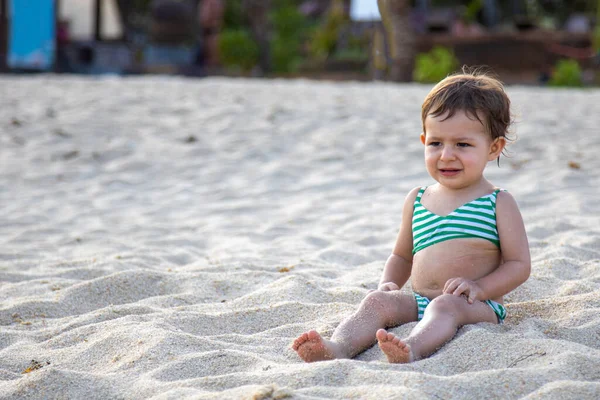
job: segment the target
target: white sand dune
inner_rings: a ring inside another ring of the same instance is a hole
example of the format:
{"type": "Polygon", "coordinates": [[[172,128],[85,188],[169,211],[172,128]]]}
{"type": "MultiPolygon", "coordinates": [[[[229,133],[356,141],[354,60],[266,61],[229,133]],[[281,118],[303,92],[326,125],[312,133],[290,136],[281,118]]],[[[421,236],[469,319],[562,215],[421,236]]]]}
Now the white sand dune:
{"type": "MultiPolygon", "coordinates": [[[[0,88],[0,399],[97,399],[380,398],[600,399],[600,174],[599,91],[508,87],[517,113],[517,141],[510,149],[510,158],[488,167],[487,177],[517,197],[529,235],[534,269],[528,282],[507,297],[509,316],[504,325],[479,324],[462,328],[455,339],[430,358],[408,365],[389,365],[376,347],[351,360],[304,364],[289,347],[295,336],[314,327],[327,336],[376,284],[395,237],[404,196],[412,187],[432,183],[424,168],[420,140],[420,104],[430,87],[415,85],[217,79],[36,77],[2,76],[0,88]]],[[[410,324],[392,330],[401,334],[415,326],[410,324]]]]}

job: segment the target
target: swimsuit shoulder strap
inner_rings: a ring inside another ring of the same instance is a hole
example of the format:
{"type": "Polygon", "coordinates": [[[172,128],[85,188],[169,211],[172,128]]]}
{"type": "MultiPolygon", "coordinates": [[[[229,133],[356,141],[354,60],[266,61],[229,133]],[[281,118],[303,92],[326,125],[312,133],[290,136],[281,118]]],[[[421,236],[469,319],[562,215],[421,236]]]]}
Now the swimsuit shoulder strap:
{"type": "Polygon", "coordinates": [[[507,191],[507,190],[500,188],[496,188],[494,192],[493,191],[493,196],[491,198],[493,204],[495,207],[497,200],[497,196],[500,191],[507,191]]]}
{"type": "Polygon", "coordinates": [[[427,187],[428,186],[425,186],[421,187],[417,194],[416,198],[415,199],[415,204],[421,203],[420,202],[420,200],[423,194],[427,187]]]}

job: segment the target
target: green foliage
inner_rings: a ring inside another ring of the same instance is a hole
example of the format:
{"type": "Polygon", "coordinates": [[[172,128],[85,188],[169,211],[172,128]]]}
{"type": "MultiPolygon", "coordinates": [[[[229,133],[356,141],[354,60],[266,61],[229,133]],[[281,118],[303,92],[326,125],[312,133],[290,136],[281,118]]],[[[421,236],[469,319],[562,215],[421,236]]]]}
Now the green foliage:
{"type": "Polygon", "coordinates": [[[346,48],[335,52],[333,55],[333,59],[340,61],[359,62],[368,62],[370,57],[370,53],[369,53],[368,49],[354,48],[346,48]]]}
{"type": "Polygon", "coordinates": [[[275,72],[284,73],[295,72],[298,68],[302,61],[302,46],[308,27],[310,23],[307,18],[298,11],[297,7],[290,0],[281,0],[276,3],[276,9],[271,13],[270,17],[273,29],[273,34],[270,46],[272,67],[275,72]]]}
{"type": "Polygon", "coordinates": [[[220,58],[223,65],[228,68],[240,69],[241,71],[248,72],[257,64],[259,52],[257,44],[252,39],[248,31],[239,29],[237,30],[227,30],[222,32],[219,36],[218,46],[220,54],[220,58]]]}
{"type": "Polygon", "coordinates": [[[593,48],[596,53],[600,53],[600,25],[599,25],[595,27],[595,28],[592,35],[592,42],[593,48]]]}
{"type": "Polygon", "coordinates": [[[348,22],[343,10],[344,9],[334,2],[333,6],[326,15],[324,20],[313,32],[310,39],[309,48],[310,55],[317,60],[323,60],[330,56],[334,51],[336,47],[340,30],[348,22]]]}
{"type": "Polygon", "coordinates": [[[286,38],[296,37],[302,35],[305,31],[308,24],[306,17],[298,11],[297,7],[292,4],[288,1],[282,1],[280,6],[275,9],[271,14],[271,19],[273,28],[277,35],[286,38]]]}
{"type": "Polygon", "coordinates": [[[435,83],[443,79],[456,70],[458,66],[458,61],[453,53],[450,49],[436,45],[430,52],[417,55],[415,62],[415,68],[413,72],[413,79],[418,82],[423,83],[435,83]]]}
{"type": "Polygon", "coordinates": [[[580,66],[576,60],[568,59],[558,60],[555,66],[549,83],[551,86],[558,87],[579,87],[583,86],[582,73],[580,66]]]}
{"type": "Polygon", "coordinates": [[[464,12],[464,16],[465,20],[471,23],[475,21],[477,17],[477,15],[481,10],[483,8],[484,2],[483,0],[471,0],[467,5],[464,12]]]}
{"type": "Polygon", "coordinates": [[[273,70],[278,73],[283,73],[296,72],[302,61],[301,52],[300,54],[301,43],[297,38],[289,37],[284,37],[276,34],[271,41],[270,45],[272,66],[273,70]]]}
{"type": "Polygon", "coordinates": [[[225,29],[233,29],[231,30],[243,29],[246,23],[244,16],[244,12],[242,4],[242,0],[225,0],[225,6],[223,20],[225,29]]]}

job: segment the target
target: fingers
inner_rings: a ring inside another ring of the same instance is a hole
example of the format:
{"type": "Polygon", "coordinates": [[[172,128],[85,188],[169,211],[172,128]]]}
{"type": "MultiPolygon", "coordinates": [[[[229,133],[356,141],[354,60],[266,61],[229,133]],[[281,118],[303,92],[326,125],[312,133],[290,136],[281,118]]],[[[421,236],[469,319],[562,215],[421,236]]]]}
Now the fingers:
{"type": "Polygon", "coordinates": [[[452,278],[447,281],[444,287],[443,292],[445,294],[449,294],[453,293],[460,284],[462,282],[462,278],[452,278]]]}
{"type": "Polygon", "coordinates": [[[470,292],[470,286],[468,282],[462,281],[458,286],[452,293],[453,294],[457,296],[462,296],[460,295],[464,294],[468,295],[470,292]]]}
{"type": "Polygon", "coordinates": [[[477,283],[463,278],[452,278],[447,281],[445,285],[443,293],[446,294],[450,294],[458,296],[464,296],[469,304],[473,304],[479,297],[480,299],[481,289],[477,283]]]}
{"type": "Polygon", "coordinates": [[[457,296],[465,296],[470,305],[475,300],[474,293],[473,282],[462,278],[452,278],[447,281],[444,288],[443,293],[446,294],[451,294],[457,296]]]}
{"type": "Polygon", "coordinates": [[[381,291],[389,291],[398,290],[400,289],[398,285],[392,282],[389,282],[379,286],[378,290],[381,291]]]}

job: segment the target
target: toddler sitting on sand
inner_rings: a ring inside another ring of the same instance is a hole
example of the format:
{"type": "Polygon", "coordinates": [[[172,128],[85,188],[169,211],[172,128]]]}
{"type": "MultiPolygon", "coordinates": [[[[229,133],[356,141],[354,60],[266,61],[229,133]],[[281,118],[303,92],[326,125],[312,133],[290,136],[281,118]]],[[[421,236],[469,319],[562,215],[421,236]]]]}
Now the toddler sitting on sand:
{"type": "Polygon", "coordinates": [[[427,96],[422,106],[422,131],[420,138],[425,148],[425,164],[428,172],[437,183],[431,186],[415,188],[409,192],[404,203],[400,228],[393,251],[386,262],[378,288],[367,295],[356,312],[338,326],[329,340],[323,338],[314,330],[304,333],[294,341],[292,347],[305,362],[342,358],[352,358],[377,342],[389,361],[395,363],[412,362],[432,354],[453,337],[462,325],[482,322],[502,323],[506,315],[502,297],[529,279],[530,270],[530,252],[522,218],[513,196],[484,179],[483,172],[488,162],[498,160],[506,144],[508,128],[511,122],[510,101],[499,81],[484,74],[466,72],[448,77],[436,85],[427,96]],[[406,338],[400,338],[384,329],[413,321],[419,321],[406,338]],[[406,294],[400,290],[410,277],[414,294],[406,294]]]}

